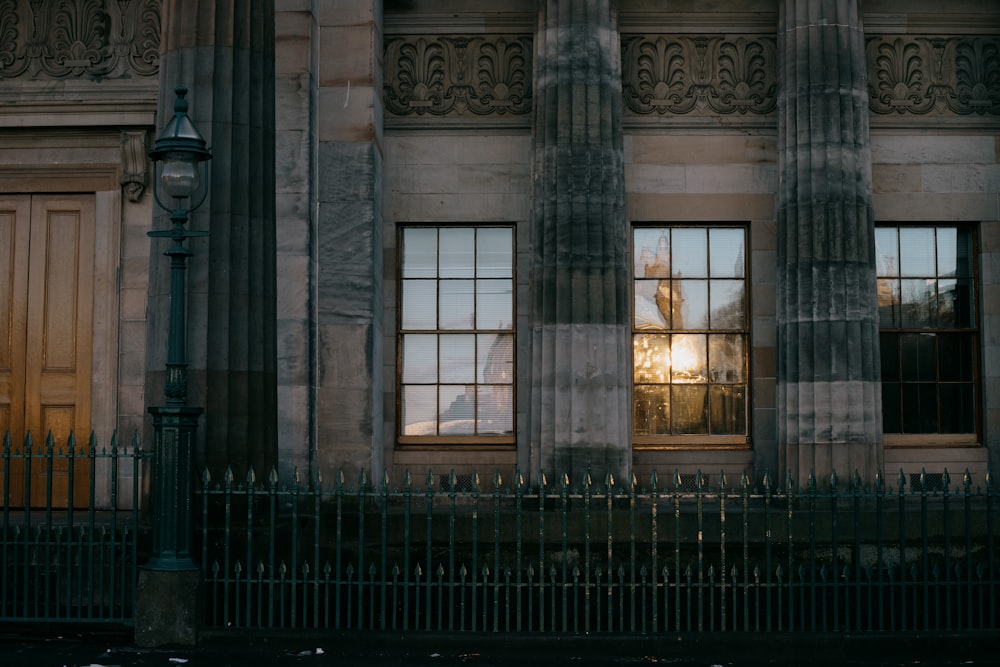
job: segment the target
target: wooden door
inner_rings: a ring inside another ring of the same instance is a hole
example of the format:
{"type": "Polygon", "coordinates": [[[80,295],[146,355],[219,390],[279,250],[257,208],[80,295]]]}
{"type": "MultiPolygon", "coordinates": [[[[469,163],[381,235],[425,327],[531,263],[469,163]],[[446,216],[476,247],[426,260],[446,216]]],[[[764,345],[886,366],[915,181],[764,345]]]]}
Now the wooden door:
{"type": "MultiPolygon", "coordinates": [[[[25,499],[26,461],[17,455],[11,457],[9,498],[12,505],[44,506],[48,501],[48,484],[51,480],[51,502],[55,507],[66,506],[70,497],[67,440],[72,430],[82,445],[86,445],[90,429],[92,356],[95,208],[93,195],[23,195],[0,198],[0,260],[5,261],[0,283],[0,333],[5,334],[0,342],[0,431],[10,431],[12,449],[20,452],[27,432],[33,435],[35,452],[44,451],[46,434],[53,434],[56,456],[30,459],[30,499],[25,499]]],[[[74,458],[73,506],[82,507],[88,500],[88,458],[74,458]]]]}

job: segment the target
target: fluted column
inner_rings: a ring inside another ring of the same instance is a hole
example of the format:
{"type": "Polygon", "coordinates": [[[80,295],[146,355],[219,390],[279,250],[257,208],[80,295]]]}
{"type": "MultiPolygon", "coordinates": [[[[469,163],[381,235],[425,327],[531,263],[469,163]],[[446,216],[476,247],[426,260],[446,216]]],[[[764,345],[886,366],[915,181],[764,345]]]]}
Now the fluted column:
{"type": "Polygon", "coordinates": [[[779,23],[778,166],[781,177],[777,202],[778,242],[777,374],[779,451],[784,454],[784,465],[801,485],[812,471],[823,485],[834,470],[843,478],[856,472],[870,479],[881,459],[881,406],[873,224],[871,161],[867,100],[864,37],[859,0],[780,0],[779,23]]]}
{"type": "MultiPolygon", "coordinates": [[[[188,350],[189,404],[205,408],[196,459],[199,466],[207,462],[217,471],[230,463],[239,478],[251,462],[262,475],[276,460],[275,216],[274,155],[274,0],[164,0],[162,6],[162,49],[158,124],[171,117],[176,84],[189,87],[190,115],[213,151],[208,199],[192,216],[190,228],[210,231],[210,236],[188,242],[193,255],[188,262],[188,350]]],[[[166,243],[155,238],[151,247],[149,329],[146,401],[152,405],[161,402],[169,294],[169,263],[162,255],[166,243]]],[[[164,213],[156,226],[164,227],[168,221],[164,213]]]]}
{"type": "Polygon", "coordinates": [[[620,44],[614,0],[540,0],[535,35],[533,220],[531,332],[532,336],[532,395],[530,403],[530,471],[569,472],[576,484],[589,466],[597,474],[611,471],[621,478],[630,466],[629,353],[627,227],[624,212],[624,190],[620,44]]]}

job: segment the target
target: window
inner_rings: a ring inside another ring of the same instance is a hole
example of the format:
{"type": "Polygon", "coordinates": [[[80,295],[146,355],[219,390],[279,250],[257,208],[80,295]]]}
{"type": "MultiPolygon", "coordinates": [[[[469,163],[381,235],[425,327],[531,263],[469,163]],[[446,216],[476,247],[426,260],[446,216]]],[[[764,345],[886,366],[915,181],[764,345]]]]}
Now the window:
{"type": "Polygon", "coordinates": [[[881,226],[876,228],[876,240],[883,416],[886,442],[898,441],[931,440],[915,434],[947,434],[950,441],[974,441],[976,429],[976,387],[975,376],[978,340],[975,309],[974,240],[970,229],[959,226],[881,226]]]}
{"type": "Polygon", "coordinates": [[[636,227],[633,231],[633,435],[636,446],[711,445],[746,445],[748,429],[747,421],[748,331],[747,322],[746,233],[743,227],[672,226],[668,227],[636,227]]]}
{"type": "Polygon", "coordinates": [[[399,358],[399,440],[401,444],[513,444],[514,337],[513,328],[513,228],[495,226],[457,227],[403,227],[400,236],[399,358]]]}

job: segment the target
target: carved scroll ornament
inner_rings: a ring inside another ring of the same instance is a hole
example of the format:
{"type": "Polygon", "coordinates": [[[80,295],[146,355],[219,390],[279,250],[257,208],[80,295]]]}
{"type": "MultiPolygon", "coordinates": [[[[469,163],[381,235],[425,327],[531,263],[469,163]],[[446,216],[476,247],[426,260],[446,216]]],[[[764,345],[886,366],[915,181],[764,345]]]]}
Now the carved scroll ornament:
{"type": "Polygon", "coordinates": [[[874,36],[867,39],[867,58],[869,70],[870,110],[877,114],[1000,114],[1000,37],[920,37],[874,36]]]}
{"type": "Polygon", "coordinates": [[[771,36],[734,36],[622,35],[623,94],[626,108],[636,114],[696,114],[700,115],[765,114],[772,112],[776,106],[776,39],[771,36]]]}
{"type": "Polygon", "coordinates": [[[386,38],[385,43],[385,79],[384,96],[386,112],[400,116],[419,115],[448,116],[505,114],[518,115],[530,113],[531,104],[531,38],[523,35],[460,37],[453,36],[410,35],[386,38]]]}
{"type": "Polygon", "coordinates": [[[82,77],[156,76],[159,68],[160,0],[0,0],[0,79],[22,76],[82,77]]]}

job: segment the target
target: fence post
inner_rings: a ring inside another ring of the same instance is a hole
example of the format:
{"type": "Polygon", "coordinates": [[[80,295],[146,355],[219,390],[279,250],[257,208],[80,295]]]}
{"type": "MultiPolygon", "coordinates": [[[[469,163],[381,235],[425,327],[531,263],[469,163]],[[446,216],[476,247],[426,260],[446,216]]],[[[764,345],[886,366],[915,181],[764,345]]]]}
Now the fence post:
{"type": "Polygon", "coordinates": [[[193,471],[193,443],[201,408],[179,405],[150,408],[154,429],[154,453],[152,475],[152,551],[150,560],[140,569],[136,599],[135,640],[137,645],[147,647],[175,644],[195,645],[201,612],[201,572],[191,558],[191,490],[193,471]]]}

